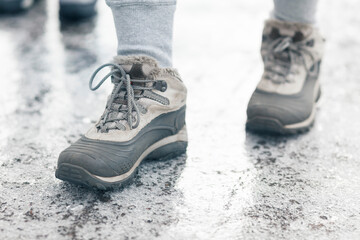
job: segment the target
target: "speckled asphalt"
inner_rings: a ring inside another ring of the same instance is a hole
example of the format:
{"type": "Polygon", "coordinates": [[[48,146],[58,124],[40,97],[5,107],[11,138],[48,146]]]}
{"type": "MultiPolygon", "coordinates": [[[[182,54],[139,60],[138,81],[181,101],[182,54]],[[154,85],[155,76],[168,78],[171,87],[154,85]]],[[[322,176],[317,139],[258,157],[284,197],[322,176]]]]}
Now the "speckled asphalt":
{"type": "Polygon", "coordinates": [[[96,67],[111,60],[116,51],[116,42],[111,13],[103,1],[98,2],[98,16],[90,21],[74,24],[59,22],[56,1],[41,1],[29,12],[15,16],[0,16],[0,165],[0,239],[261,239],[360,239],[360,106],[360,16],[358,12],[360,5],[357,0],[328,0],[320,2],[319,25],[327,39],[327,47],[322,70],[322,83],[323,95],[315,126],[311,132],[293,137],[262,136],[246,132],[244,128],[247,102],[261,75],[262,65],[259,50],[263,22],[269,14],[273,3],[264,0],[236,1],[181,0],[178,4],[175,28],[174,61],[189,89],[187,120],[190,141],[187,155],[164,162],[147,162],[141,165],[138,176],[132,185],[120,191],[96,192],[59,181],[54,176],[58,154],[92,125],[101,115],[111,84],[94,93],[88,90],[88,78],[96,67]]]}

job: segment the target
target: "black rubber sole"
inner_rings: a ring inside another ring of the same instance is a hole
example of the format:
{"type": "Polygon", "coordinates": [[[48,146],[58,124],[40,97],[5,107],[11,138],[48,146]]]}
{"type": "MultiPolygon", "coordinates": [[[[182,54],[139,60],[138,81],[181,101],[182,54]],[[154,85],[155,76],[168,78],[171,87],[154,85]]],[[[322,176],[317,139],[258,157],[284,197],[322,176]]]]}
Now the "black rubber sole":
{"type": "Polygon", "coordinates": [[[257,117],[247,121],[246,126],[246,130],[248,130],[254,132],[263,134],[280,135],[290,135],[301,134],[307,132],[312,128],[314,124],[314,120],[310,122],[310,124],[306,126],[299,128],[293,129],[289,129],[285,128],[283,124],[278,120],[274,118],[262,117],[257,117]]]}
{"type": "MultiPolygon", "coordinates": [[[[104,190],[112,190],[122,188],[132,183],[133,178],[135,177],[138,171],[138,168],[140,165],[132,172],[130,176],[125,179],[121,181],[115,182],[107,182],[100,179],[96,177],[82,167],[66,163],[62,163],[57,169],[55,173],[56,178],[65,181],[78,185],[81,185],[91,189],[104,190]]],[[[163,161],[167,160],[172,159],[185,153],[187,148],[187,142],[176,142],[168,144],[157,149],[150,153],[144,160],[158,160],[163,161]]]]}
{"type": "Polygon", "coordinates": [[[104,190],[110,190],[123,187],[129,184],[134,177],[138,170],[137,169],[126,179],[120,182],[113,183],[109,183],[101,180],[95,177],[89,172],[82,167],[70,164],[65,163],[60,165],[57,169],[55,173],[56,178],[65,181],[78,185],[82,185],[83,186],[91,189],[104,190]]]}
{"type": "MultiPolygon", "coordinates": [[[[280,123],[282,122],[278,120],[279,119],[268,117],[259,116],[251,119],[248,119],[246,123],[246,130],[262,134],[275,135],[292,135],[301,134],[307,132],[313,127],[315,120],[315,118],[305,126],[297,128],[291,128],[293,129],[286,128],[284,124],[280,123]]],[[[319,90],[315,100],[314,105],[318,103],[321,97],[321,90],[319,87],[319,90]]],[[[316,108],[313,110],[316,111],[316,108]]]]}

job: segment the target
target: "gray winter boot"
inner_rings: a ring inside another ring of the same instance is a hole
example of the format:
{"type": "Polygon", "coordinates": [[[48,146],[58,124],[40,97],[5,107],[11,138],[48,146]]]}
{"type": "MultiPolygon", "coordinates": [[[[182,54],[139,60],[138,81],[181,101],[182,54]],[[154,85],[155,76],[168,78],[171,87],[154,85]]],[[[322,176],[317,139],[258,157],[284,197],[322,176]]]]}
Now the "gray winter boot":
{"type": "Polygon", "coordinates": [[[256,131],[283,134],[293,134],[302,132],[307,130],[313,125],[316,110],[315,105],[320,96],[319,73],[324,46],[324,40],[319,33],[318,30],[311,25],[298,23],[291,23],[274,20],[268,20],[265,25],[261,50],[262,57],[264,62],[264,72],[261,80],[258,85],[249,102],[247,110],[248,119],[246,125],[247,129],[256,131]]]}
{"type": "Polygon", "coordinates": [[[184,153],[187,146],[187,135],[185,121],[186,88],[175,69],[167,68],[159,68],[156,61],[148,57],[137,56],[115,57],[114,63],[106,64],[97,69],[90,80],[90,88],[95,91],[110,75],[115,88],[109,97],[105,111],[96,125],[92,128],[80,139],[62,152],[59,157],[56,173],[57,178],[74,183],[105,190],[124,185],[132,179],[140,163],[146,159],[169,159],[184,153]],[[100,81],[97,86],[92,87],[93,79],[100,70],[107,66],[112,66],[112,71],[100,81]]]}

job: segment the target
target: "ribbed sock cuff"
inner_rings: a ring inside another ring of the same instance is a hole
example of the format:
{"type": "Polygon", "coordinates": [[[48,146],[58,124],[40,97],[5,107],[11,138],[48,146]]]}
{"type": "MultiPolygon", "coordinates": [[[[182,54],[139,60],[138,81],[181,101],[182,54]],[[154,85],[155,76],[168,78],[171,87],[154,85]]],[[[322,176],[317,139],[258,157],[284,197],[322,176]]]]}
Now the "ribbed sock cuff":
{"type": "Polygon", "coordinates": [[[118,55],[128,56],[139,55],[149,56],[157,60],[161,67],[172,67],[172,46],[173,24],[174,13],[176,8],[176,0],[157,0],[153,1],[147,0],[107,0],[112,10],[117,34],[118,44],[118,55]]]}
{"type": "Polygon", "coordinates": [[[272,13],[272,17],[279,20],[290,22],[294,22],[310,24],[316,24],[316,16],[317,6],[318,0],[274,0],[274,9],[272,13]]]}
{"type": "Polygon", "coordinates": [[[141,5],[154,5],[158,6],[165,5],[176,5],[176,0],[106,0],[107,5],[111,7],[116,6],[124,6],[141,5]]]}

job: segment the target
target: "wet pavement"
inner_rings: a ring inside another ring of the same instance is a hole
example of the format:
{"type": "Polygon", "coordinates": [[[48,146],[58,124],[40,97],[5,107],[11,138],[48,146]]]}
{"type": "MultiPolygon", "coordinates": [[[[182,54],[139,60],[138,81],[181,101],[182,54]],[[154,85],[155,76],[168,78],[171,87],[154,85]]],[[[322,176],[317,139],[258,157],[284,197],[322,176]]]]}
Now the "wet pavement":
{"type": "Polygon", "coordinates": [[[327,48],[322,70],[322,104],[318,112],[316,124],[311,132],[293,137],[262,136],[246,132],[244,128],[247,102],[261,75],[262,67],[259,51],[262,26],[271,8],[271,1],[229,1],[185,0],[178,3],[175,28],[174,61],[189,89],[187,120],[189,135],[188,155],[164,162],[146,162],[141,165],[138,176],[132,185],[120,191],[97,192],[59,181],[54,176],[58,154],[91,126],[102,113],[111,84],[94,93],[88,90],[88,79],[93,70],[101,64],[110,61],[116,50],[116,42],[111,13],[102,0],[98,4],[98,16],[90,21],[74,24],[59,22],[56,1],[41,1],[29,12],[15,16],[0,16],[0,81],[2,88],[0,96],[0,239],[266,239],[360,239],[360,130],[359,126],[360,106],[360,27],[359,3],[355,0],[329,0],[320,2],[319,25],[327,39],[327,48]]]}

